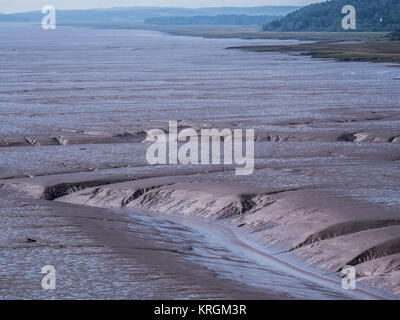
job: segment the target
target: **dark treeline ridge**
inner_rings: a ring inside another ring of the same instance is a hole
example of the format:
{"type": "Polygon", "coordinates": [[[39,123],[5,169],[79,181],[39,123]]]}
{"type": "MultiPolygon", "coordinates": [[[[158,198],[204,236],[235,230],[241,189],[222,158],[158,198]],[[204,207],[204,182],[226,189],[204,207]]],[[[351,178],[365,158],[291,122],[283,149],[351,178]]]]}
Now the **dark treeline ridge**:
{"type": "Polygon", "coordinates": [[[341,12],[344,5],[353,5],[356,10],[356,31],[394,31],[400,29],[400,0],[332,0],[321,3],[313,4],[299,9],[291,13],[279,20],[274,21],[263,26],[263,31],[339,31],[343,31],[341,23],[344,16],[341,12]]]}
{"type": "Polygon", "coordinates": [[[145,24],[164,25],[263,25],[270,22],[282,18],[279,16],[255,15],[218,15],[216,16],[204,16],[182,17],[160,17],[150,18],[145,20],[145,24]]]}
{"type": "MultiPolygon", "coordinates": [[[[130,23],[143,23],[146,19],[158,17],[182,17],[205,16],[230,15],[252,15],[283,16],[300,8],[293,6],[263,6],[259,7],[230,7],[202,8],[192,9],[188,8],[138,7],[115,8],[101,9],[75,10],[57,10],[57,23],[63,24],[84,23],[98,23],[107,24],[130,23]]],[[[40,23],[43,16],[38,7],[38,11],[9,14],[0,14],[0,22],[33,22],[40,23]]],[[[263,23],[269,23],[272,20],[267,21],[263,23]]]]}

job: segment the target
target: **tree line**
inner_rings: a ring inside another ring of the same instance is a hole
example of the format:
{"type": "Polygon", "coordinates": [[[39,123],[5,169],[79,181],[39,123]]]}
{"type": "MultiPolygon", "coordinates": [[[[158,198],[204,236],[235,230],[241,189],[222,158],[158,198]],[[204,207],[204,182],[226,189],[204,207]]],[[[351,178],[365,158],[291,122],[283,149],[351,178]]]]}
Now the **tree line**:
{"type": "Polygon", "coordinates": [[[181,16],[171,17],[158,17],[150,18],[145,20],[145,24],[166,25],[263,25],[270,22],[282,18],[279,16],[257,15],[218,15],[216,16],[199,16],[185,17],[181,16]]]}
{"type": "Polygon", "coordinates": [[[394,31],[400,29],[400,0],[331,0],[321,3],[313,4],[299,9],[291,13],[279,20],[273,21],[263,26],[263,31],[343,31],[341,23],[344,16],[341,11],[344,5],[351,5],[355,7],[356,11],[356,30],[352,31],[394,31]]]}

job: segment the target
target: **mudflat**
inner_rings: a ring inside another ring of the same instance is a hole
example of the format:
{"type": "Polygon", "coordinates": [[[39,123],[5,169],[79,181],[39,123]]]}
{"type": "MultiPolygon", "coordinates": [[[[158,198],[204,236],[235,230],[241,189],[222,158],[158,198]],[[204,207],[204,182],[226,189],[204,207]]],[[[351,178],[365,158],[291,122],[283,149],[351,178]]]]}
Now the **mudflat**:
{"type": "Polygon", "coordinates": [[[5,282],[0,294],[4,298],[259,298],[325,298],[329,299],[392,298],[400,294],[399,265],[400,152],[399,69],[390,63],[338,62],[276,52],[252,52],[225,49],[238,46],[301,45],[298,40],[240,39],[208,39],[167,35],[152,31],[58,27],[56,33],[45,33],[38,27],[15,25],[0,30],[3,41],[0,45],[2,63],[0,101],[0,174],[2,218],[2,278],[5,282]],[[148,165],[145,156],[148,143],[144,142],[147,130],[155,128],[166,129],[171,120],[177,121],[179,130],[190,128],[199,131],[203,128],[255,128],[255,171],[249,176],[236,176],[233,165],[148,165]],[[208,231],[205,222],[236,230],[242,238],[267,249],[291,265],[302,266],[300,271],[286,270],[282,264],[238,253],[233,240],[208,231]],[[55,264],[59,278],[57,291],[44,293],[40,286],[42,265],[55,264]],[[343,290],[340,285],[340,269],[346,265],[354,265],[362,293],[343,290]],[[318,278],[322,272],[332,278],[325,281],[318,278]],[[201,229],[192,219],[202,219],[201,229]],[[167,216],[181,217],[173,223],[167,216]]]}

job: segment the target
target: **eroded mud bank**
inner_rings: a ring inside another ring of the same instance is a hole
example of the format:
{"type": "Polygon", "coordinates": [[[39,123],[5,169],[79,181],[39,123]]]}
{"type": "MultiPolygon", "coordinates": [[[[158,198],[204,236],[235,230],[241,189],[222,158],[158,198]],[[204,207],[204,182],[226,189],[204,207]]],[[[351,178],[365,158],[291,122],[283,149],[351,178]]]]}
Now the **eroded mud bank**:
{"type": "MultiPolygon", "coordinates": [[[[115,179],[61,183],[52,186],[51,181],[54,177],[46,179],[42,177],[16,180],[11,183],[3,180],[3,190],[23,192],[25,196],[79,205],[103,208],[152,211],[161,214],[170,214],[205,218],[230,224],[244,231],[250,239],[267,246],[273,245],[285,252],[290,252],[309,264],[326,271],[338,273],[344,265],[356,266],[358,280],[397,295],[399,294],[400,238],[400,218],[397,214],[376,205],[366,204],[359,201],[344,197],[333,196],[326,192],[309,188],[275,189],[268,190],[258,187],[231,185],[216,182],[202,181],[197,175],[139,178],[133,181],[115,183],[115,179]]],[[[62,181],[62,176],[58,176],[58,182],[62,181]]]]}

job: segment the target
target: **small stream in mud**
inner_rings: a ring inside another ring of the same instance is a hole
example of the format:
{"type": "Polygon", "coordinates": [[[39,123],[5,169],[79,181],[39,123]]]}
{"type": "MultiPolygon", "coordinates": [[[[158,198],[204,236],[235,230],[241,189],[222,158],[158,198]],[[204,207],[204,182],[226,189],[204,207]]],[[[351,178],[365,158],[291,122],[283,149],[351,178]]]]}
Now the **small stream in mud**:
{"type": "MultiPolygon", "coordinates": [[[[333,275],[325,275],[326,280],[317,277],[323,273],[304,266],[302,270],[292,268],[289,264],[297,265],[293,259],[287,266],[269,257],[268,254],[275,254],[262,248],[265,254],[262,254],[254,244],[256,250],[249,250],[247,243],[243,242],[246,247],[240,244],[241,240],[237,241],[232,241],[227,234],[230,230],[226,227],[199,219],[167,215],[161,217],[143,214],[137,214],[130,212],[128,217],[133,221],[128,226],[139,236],[143,229],[154,229],[154,232],[146,233],[146,240],[158,246],[162,246],[167,243],[183,249],[179,257],[206,267],[216,273],[217,277],[241,282],[251,286],[264,289],[268,292],[281,292],[297,299],[370,299],[374,297],[384,297],[384,294],[363,286],[363,292],[346,290],[341,287],[341,280],[333,275]]],[[[281,259],[287,263],[288,257],[281,259]]]]}
{"type": "Polygon", "coordinates": [[[332,277],[326,281],[317,275],[313,276],[309,269],[298,270],[294,261],[289,264],[281,263],[262,248],[247,242],[239,236],[237,240],[232,240],[228,227],[212,222],[177,216],[159,216],[133,212],[97,208],[46,201],[24,199],[2,195],[0,199],[0,211],[2,222],[0,229],[0,298],[5,299],[193,299],[259,299],[280,298],[309,299],[369,299],[381,293],[368,289],[366,293],[341,289],[339,278],[332,277]],[[53,265],[57,271],[57,290],[45,292],[40,285],[43,275],[39,272],[44,265],[53,265]],[[27,242],[28,237],[36,242],[27,242]]]}

